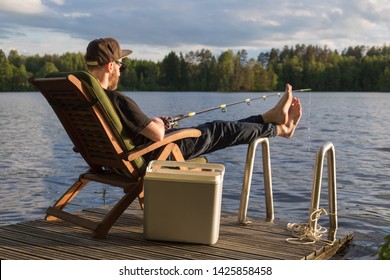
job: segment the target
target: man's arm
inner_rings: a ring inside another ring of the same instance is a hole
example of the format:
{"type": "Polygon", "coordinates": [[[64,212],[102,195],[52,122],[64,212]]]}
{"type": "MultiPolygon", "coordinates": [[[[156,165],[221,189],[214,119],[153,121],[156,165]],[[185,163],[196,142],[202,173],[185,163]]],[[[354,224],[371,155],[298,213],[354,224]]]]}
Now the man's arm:
{"type": "Polygon", "coordinates": [[[160,118],[154,117],[149,125],[144,128],[140,133],[141,134],[146,137],[153,141],[162,141],[165,135],[165,125],[162,119],[160,118]]]}

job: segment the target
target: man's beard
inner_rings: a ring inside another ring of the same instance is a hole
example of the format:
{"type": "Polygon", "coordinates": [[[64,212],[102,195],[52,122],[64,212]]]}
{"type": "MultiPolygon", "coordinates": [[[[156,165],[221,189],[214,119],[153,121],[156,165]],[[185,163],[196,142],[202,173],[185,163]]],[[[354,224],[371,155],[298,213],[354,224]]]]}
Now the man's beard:
{"type": "Polygon", "coordinates": [[[109,77],[109,81],[108,88],[110,90],[116,90],[118,86],[119,78],[119,76],[115,71],[111,73],[109,77]]]}

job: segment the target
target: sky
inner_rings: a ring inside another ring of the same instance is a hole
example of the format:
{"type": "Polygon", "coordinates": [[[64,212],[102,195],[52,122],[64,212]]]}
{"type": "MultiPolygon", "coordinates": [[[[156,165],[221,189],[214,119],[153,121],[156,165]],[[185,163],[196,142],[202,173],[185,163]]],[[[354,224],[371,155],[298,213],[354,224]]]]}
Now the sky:
{"type": "Polygon", "coordinates": [[[331,49],[340,51],[351,46],[381,46],[390,44],[390,0],[202,0],[21,0],[0,0],[0,49],[7,54],[13,48],[23,55],[62,54],[68,52],[84,52],[89,41],[103,37],[114,37],[120,42],[121,47],[133,50],[132,58],[160,61],[171,51],[186,53],[203,49],[211,50],[216,56],[229,49],[236,51],[245,49],[248,53],[249,58],[256,58],[258,54],[276,48],[281,49],[285,46],[294,46],[298,44],[326,46],[331,49]]]}

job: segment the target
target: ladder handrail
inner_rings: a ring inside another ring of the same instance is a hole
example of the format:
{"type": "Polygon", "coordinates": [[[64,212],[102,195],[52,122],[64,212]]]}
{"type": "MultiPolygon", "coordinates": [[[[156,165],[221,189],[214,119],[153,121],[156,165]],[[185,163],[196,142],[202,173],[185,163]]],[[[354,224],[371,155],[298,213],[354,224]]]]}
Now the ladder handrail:
{"type": "Polygon", "coordinates": [[[329,215],[330,223],[330,229],[335,230],[338,228],[337,211],[336,179],[336,171],[335,150],[334,145],[330,142],[326,142],[317,152],[316,160],[314,169],[314,173],[312,189],[311,202],[309,212],[309,227],[314,230],[316,229],[317,225],[317,219],[312,219],[312,214],[319,209],[320,195],[324,161],[325,155],[327,156],[328,181],[329,203],[329,210],[332,215],[329,215]]]}
{"type": "MultiPolygon", "coordinates": [[[[323,169],[325,154],[327,158],[329,203],[329,207],[331,215],[329,215],[330,223],[330,232],[334,232],[338,229],[337,210],[336,177],[336,169],[335,150],[334,145],[330,142],[326,142],[317,152],[314,170],[314,174],[312,187],[311,202],[309,212],[309,222],[308,224],[310,228],[316,230],[317,224],[317,219],[312,219],[312,214],[317,211],[318,211],[319,207],[323,169]]],[[[268,139],[259,137],[254,140],[249,144],[247,154],[240,203],[238,219],[240,223],[247,223],[251,222],[247,218],[247,214],[252,176],[256,152],[257,146],[262,143],[262,149],[263,171],[266,208],[267,220],[272,221],[274,218],[274,212],[272,186],[272,181],[270,155],[269,143],[268,139]]]]}
{"type": "Polygon", "coordinates": [[[272,180],[271,169],[270,156],[269,141],[267,138],[263,138],[259,137],[254,140],[250,143],[248,147],[246,160],[246,164],[244,172],[244,178],[243,182],[240,202],[239,215],[238,219],[240,223],[248,223],[247,216],[247,211],[249,200],[250,189],[251,185],[253,169],[255,157],[257,147],[261,142],[262,146],[263,172],[265,193],[266,209],[267,220],[272,221],[274,218],[273,193],[272,192],[272,180]]]}

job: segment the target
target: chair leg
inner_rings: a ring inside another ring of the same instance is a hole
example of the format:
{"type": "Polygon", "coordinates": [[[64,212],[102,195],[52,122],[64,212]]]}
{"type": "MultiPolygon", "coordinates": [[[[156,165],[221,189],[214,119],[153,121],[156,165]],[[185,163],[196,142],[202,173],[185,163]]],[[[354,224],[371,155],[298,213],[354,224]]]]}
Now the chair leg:
{"type": "Polygon", "coordinates": [[[172,152],[171,152],[173,156],[176,161],[180,161],[184,162],[185,160],[181,151],[179,147],[175,144],[173,148],[172,147],[172,152]]]}
{"type": "Polygon", "coordinates": [[[144,190],[142,190],[142,192],[138,195],[139,205],[140,203],[140,207],[143,211],[144,207],[144,190]]]}
{"type": "Polygon", "coordinates": [[[143,184],[139,183],[135,188],[125,194],[120,200],[110,211],[103,219],[95,230],[93,234],[93,238],[103,239],[116,221],[128,207],[139,195],[143,190],[143,184]]]}
{"type": "Polygon", "coordinates": [[[173,143],[169,143],[169,145],[168,143],[160,153],[157,158],[157,160],[166,160],[169,156],[171,154],[173,147],[174,149],[175,144],[173,143]]]}
{"type": "MultiPolygon", "coordinates": [[[[69,188],[55,204],[51,207],[49,208],[55,208],[59,210],[61,210],[65,208],[67,204],[71,202],[73,199],[89,181],[90,180],[82,179],[80,175],[80,178],[69,188]]],[[[60,219],[52,215],[47,214],[45,217],[46,222],[47,221],[54,221],[60,219]]]]}

